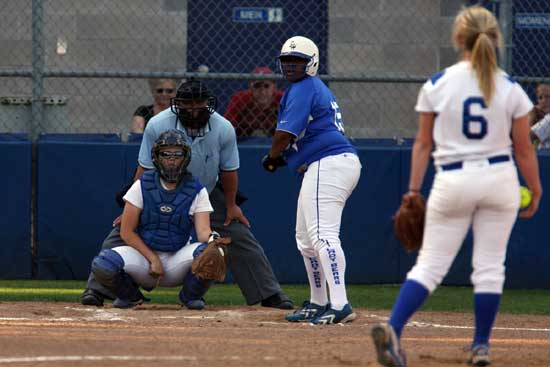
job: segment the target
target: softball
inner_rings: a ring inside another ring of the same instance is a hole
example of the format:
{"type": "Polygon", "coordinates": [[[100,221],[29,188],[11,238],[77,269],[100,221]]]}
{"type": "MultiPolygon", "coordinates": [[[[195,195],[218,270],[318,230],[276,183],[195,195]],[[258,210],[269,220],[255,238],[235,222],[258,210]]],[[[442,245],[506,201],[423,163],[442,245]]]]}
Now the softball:
{"type": "Polygon", "coordinates": [[[527,208],[530,204],[532,199],[532,195],[528,188],[524,186],[520,186],[520,208],[523,209],[527,208]]]}

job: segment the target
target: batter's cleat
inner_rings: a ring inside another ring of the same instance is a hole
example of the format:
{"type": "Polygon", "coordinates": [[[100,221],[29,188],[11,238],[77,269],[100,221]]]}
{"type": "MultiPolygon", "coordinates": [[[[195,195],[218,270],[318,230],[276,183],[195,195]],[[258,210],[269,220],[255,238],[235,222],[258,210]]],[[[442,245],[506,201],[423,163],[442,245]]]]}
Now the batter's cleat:
{"type": "Polygon", "coordinates": [[[290,310],[294,308],[294,306],[291,300],[283,293],[277,293],[261,301],[261,306],[265,307],[269,307],[281,309],[285,309],[290,310]]]}
{"type": "Polygon", "coordinates": [[[342,310],[336,310],[332,308],[329,308],[321,314],[311,320],[310,323],[315,325],[344,323],[351,322],[356,319],[356,315],[349,304],[346,304],[342,310]]]}
{"type": "Polygon", "coordinates": [[[293,313],[285,316],[285,320],[292,322],[301,322],[310,321],[319,316],[326,310],[326,306],[322,306],[308,301],[304,301],[302,307],[298,309],[293,313]]]}
{"type": "Polygon", "coordinates": [[[191,300],[187,302],[184,304],[187,309],[194,310],[200,310],[204,309],[205,305],[205,301],[202,299],[197,299],[195,300],[191,300]]]}
{"type": "Polygon", "coordinates": [[[480,367],[484,366],[488,366],[491,364],[490,359],[490,349],[488,344],[477,344],[472,346],[470,358],[468,359],[468,363],[473,366],[480,367]]]}
{"type": "Polygon", "coordinates": [[[104,305],[104,299],[103,295],[96,291],[92,289],[88,288],[89,289],[85,289],[85,290],[81,296],[81,304],[83,305],[101,307],[104,305]]]}
{"type": "Polygon", "coordinates": [[[389,367],[407,367],[406,358],[403,350],[401,350],[399,341],[392,327],[387,324],[380,324],[373,327],[371,331],[371,335],[376,349],[378,361],[382,366],[389,367]]]}

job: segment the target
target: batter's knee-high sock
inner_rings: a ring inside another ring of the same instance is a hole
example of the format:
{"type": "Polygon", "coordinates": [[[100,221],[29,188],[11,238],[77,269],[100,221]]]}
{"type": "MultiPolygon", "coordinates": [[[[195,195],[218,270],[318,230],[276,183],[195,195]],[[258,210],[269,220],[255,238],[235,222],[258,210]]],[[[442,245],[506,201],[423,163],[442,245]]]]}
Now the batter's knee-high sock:
{"type": "Polygon", "coordinates": [[[496,315],[498,311],[501,295],[502,294],[486,293],[476,293],[474,296],[475,322],[475,331],[473,344],[488,343],[490,335],[496,315]]]}
{"type": "Polygon", "coordinates": [[[310,302],[320,305],[324,306],[328,303],[328,299],[326,285],[326,281],[324,273],[320,263],[317,257],[310,257],[304,255],[303,257],[306,270],[310,286],[310,302]]]}
{"type": "Polygon", "coordinates": [[[408,320],[422,305],[430,293],[427,288],[415,281],[408,279],[402,286],[393,308],[389,323],[393,328],[398,338],[400,338],[402,331],[408,320]]]}
{"type": "Polygon", "coordinates": [[[330,294],[330,298],[331,308],[338,310],[342,310],[344,306],[348,303],[347,295],[345,285],[345,279],[346,261],[344,253],[339,243],[334,245],[326,242],[325,246],[321,247],[318,253],[319,259],[327,281],[330,294]]]}

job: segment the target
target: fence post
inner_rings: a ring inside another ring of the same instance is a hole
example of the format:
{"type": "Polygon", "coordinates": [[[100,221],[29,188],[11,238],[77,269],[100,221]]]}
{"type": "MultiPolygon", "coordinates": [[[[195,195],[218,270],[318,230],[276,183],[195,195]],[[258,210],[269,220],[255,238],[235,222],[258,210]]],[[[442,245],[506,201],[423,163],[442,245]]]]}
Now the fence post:
{"type": "Polygon", "coordinates": [[[504,48],[503,53],[504,51],[502,68],[511,75],[512,71],[512,60],[513,38],[513,27],[512,0],[501,0],[500,11],[500,20],[502,28],[504,48]]]}
{"type": "Polygon", "coordinates": [[[43,121],[44,115],[43,92],[44,63],[45,58],[44,41],[44,34],[43,30],[44,22],[43,0],[32,0],[32,90],[31,121],[29,131],[29,135],[32,142],[32,169],[31,178],[32,182],[31,203],[31,236],[30,240],[32,264],[31,265],[32,278],[36,280],[37,272],[37,140],[43,121]]]}
{"type": "Polygon", "coordinates": [[[45,53],[44,46],[44,38],[43,27],[44,23],[43,16],[43,0],[33,0],[32,3],[32,86],[32,115],[30,131],[29,132],[32,140],[35,141],[39,133],[43,120],[43,114],[44,110],[42,96],[43,98],[43,80],[45,53]]]}

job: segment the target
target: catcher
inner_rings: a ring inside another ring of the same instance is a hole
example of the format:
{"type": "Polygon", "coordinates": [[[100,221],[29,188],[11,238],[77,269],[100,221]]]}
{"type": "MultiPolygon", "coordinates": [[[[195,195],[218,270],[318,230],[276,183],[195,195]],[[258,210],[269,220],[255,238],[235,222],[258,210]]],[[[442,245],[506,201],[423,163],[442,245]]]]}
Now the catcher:
{"type": "Polygon", "coordinates": [[[140,286],[149,291],[160,285],[166,287],[183,286],[179,294],[179,301],[188,308],[198,310],[203,309],[205,305],[203,297],[214,281],[223,281],[226,273],[225,248],[231,241],[227,238],[222,238],[210,228],[210,213],[213,211],[207,190],[186,170],[191,158],[191,149],[182,133],[176,130],[170,130],[160,135],[152,149],[152,158],[156,169],[144,173],[141,178],[134,183],[124,197],[125,203],[121,225],[121,237],[127,245],[103,250],[93,259],[91,267],[97,281],[118,296],[112,306],[119,308],[132,308],[144,302],[145,298],[139,289],[140,286]],[[190,238],[193,227],[199,242],[190,243],[190,238]]]}

